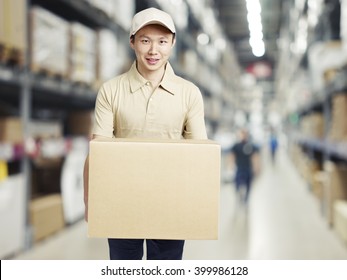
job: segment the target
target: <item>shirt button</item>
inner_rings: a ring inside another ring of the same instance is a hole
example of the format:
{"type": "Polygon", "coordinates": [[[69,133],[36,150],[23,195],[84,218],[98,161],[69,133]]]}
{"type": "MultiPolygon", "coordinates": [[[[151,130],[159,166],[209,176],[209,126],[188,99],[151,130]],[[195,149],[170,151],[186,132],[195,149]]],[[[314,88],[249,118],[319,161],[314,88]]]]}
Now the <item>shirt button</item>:
{"type": "Polygon", "coordinates": [[[146,82],[146,85],[149,86],[150,84],[150,82],[146,82]]]}

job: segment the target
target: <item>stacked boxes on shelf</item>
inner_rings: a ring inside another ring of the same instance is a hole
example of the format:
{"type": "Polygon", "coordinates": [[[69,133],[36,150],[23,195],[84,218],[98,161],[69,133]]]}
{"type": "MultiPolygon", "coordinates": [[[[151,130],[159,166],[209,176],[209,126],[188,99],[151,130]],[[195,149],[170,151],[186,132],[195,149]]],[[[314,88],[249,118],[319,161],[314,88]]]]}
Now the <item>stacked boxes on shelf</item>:
{"type": "Polygon", "coordinates": [[[75,22],[70,24],[70,67],[69,76],[72,81],[89,85],[92,86],[96,79],[96,59],[97,55],[96,50],[96,35],[95,31],[79,23],[75,22]]]}
{"type": "Polygon", "coordinates": [[[38,72],[46,74],[50,76],[59,76],[67,79],[93,88],[98,89],[103,82],[119,74],[128,62],[128,53],[123,43],[119,43],[113,31],[106,29],[95,30],[77,22],[69,22],[46,10],[40,7],[32,7],[31,12],[30,51],[31,63],[30,65],[33,72],[38,72]]]}
{"type": "Polygon", "coordinates": [[[127,30],[129,29],[131,24],[131,20],[134,14],[135,10],[135,1],[133,0],[126,0],[128,1],[120,0],[86,0],[86,1],[96,8],[101,11],[112,20],[118,23],[123,29],[127,30]]]}
{"type": "Polygon", "coordinates": [[[29,209],[30,213],[30,221],[33,228],[33,238],[35,242],[39,241],[51,235],[64,228],[65,224],[63,214],[62,199],[60,194],[52,194],[36,198],[31,200],[29,209]]]}
{"type": "Polygon", "coordinates": [[[319,139],[323,139],[324,138],[325,130],[325,123],[323,114],[318,112],[316,113],[312,113],[302,118],[301,123],[301,131],[304,136],[307,137],[319,139]]]}
{"type": "Polygon", "coordinates": [[[328,203],[329,210],[328,211],[328,222],[332,225],[334,225],[334,204],[339,200],[347,200],[347,166],[329,161],[325,163],[324,169],[328,172],[327,188],[325,188],[329,190],[328,197],[329,202],[328,203]]]}
{"type": "Polygon", "coordinates": [[[23,65],[24,59],[24,54],[27,47],[26,38],[26,28],[24,28],[26,25],[27,1],[23,0],[1,0],[0,3],[0,61],[7,63],[14,63],[18,65],[23,65]]]}
{"type": "Polygon", "coordinates": [[[69,23],[63,19],[44,9],[39,7],[33,7],[31,10],[30,46],[31,70],[35,72],[45,72],[46,74],[67,77],[68,73],[68,66],[69,36],[68,38],[69,30],[69,23]]]}
{"type": "Polygon", "coordinates": [[[347,121],[346,123],[347,115],[347,94],[345,93],[339,93],[341,94],[336,94],[332,99],[332,115],[330,133],[329,138],[330,136],[330,140],[339,142],[340,141],[347,141],[347,121]]]}
{"type": "Polygon", "coordinates": [[[98,38],[97,41],[97,80],[96,87],[99,88],[102,83],[112,78],[121,73],[123,69],[128,63],[128,58],[127,49],[124,44],[120,43],[117,39],[114,33],[108,29],[100,29],[97,33],[98,38]]]}
{"type": "Polygon", "coordinates": [[[347,244],[347,200],[337,200],[334,204],[334,227],[336,232],[341,239],[342,240],[347,244]]]}

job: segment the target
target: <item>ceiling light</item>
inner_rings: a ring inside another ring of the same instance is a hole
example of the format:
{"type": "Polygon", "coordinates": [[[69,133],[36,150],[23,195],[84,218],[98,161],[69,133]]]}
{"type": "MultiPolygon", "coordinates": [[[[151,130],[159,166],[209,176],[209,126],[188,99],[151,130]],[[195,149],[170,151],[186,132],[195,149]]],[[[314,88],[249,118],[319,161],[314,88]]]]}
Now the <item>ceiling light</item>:
{"type": "Polygon", "coordinates": [[[207,45],[209,43],[210,39],[208,35],[204,33],[202,33],[198,35],[197,40],[199,44],[203,45],[207,45]]]}

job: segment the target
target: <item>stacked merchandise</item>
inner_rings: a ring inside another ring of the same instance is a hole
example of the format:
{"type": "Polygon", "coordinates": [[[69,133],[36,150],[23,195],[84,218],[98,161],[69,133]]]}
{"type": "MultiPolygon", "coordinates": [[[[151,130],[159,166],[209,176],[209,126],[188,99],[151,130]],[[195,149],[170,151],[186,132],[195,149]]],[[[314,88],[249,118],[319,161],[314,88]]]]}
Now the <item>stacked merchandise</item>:
{"type": "MultiPolygon", "coordinates": [[[[0,158],[0,220],[1,224],[0,239],[0,258],[7,257],[10,255],[23,249],[25,237],[25,199],[26,195],[24,177],[22,173],[14,174],[9,174],[8,162],[0,158]]],[[[9,145],[11,146],[23,144],[22,124],[19,118],[12,117],[0,118],[0,143],[9,145]]],[[[14,158],[14,155],[10,155],[9,158],[14,158]]]]}
{"type": "Polygon", "coordinates": [[[96,8],[101,11],[108,17],[118,23],[124,30],[128,30],[130,29],[131,21],[135,11],[135,1],[133,0],[129,0],[125,1],[123,0],[85,0],[89,3],[96,8]]]}
{"type": "Polygon", "coordinates": [[[92,85],[96,79],[96,35],[95,31],[79,23],[75,22],[70,24],[70,72],[69,76],[71,80],[75,82],[83,83],[88,85],[92,85]]]}
{"type": "Polygon", "coordinates": [[[301,133],[306,137],[314,138],[318,139],[322,139],[324,138],[325,130],[325,126],[324,117],[322,113],[312,113],[303,117],[300,124],[301,126],[301,133]]]}
{"type": "Polygon", "coordinates": [[[329,135],[331,140],[334,141],[340,142],[341,141],[347,141],[347,121],[346,123],[347,115],[347,94],[345,93],[339,93],[341,94],[336,94],[332,99],[332,113],[331,126],[330,135],[329,135]]]}
{"type": "Polygon", "coordinates": [[[0,3],[0,61],[7,63],[16,64],[22,66],[24,62],[24,57],[25,51],[27,47],[26,40],[26,17],[27,11],[26,7],[27,1],[23,0],[1,0],[0,3]]]}
{"type": "Polygon", "coordinates": [[[347,166],[345,165],[327,161],[324,168],[328,173],[329,177],[327,189],[329,190],[328,199],[329,197],[329,202],[328,221],[330,224],[335,226],[334,213],[334,206],[336,202],[342,200],[347,201],[347,166]]]}
{"type": "Polygon", "coordinates": [[[68,62],[69,40],[68,42],[69,23],[61,18],[40,7],[33,7],[31,10],[31,22],[30,47],[31,69],[34,72],[45,72],[46,74],[55,75],[63,77],[68,77],[68,62]]]}
{"type": "Polygon", "coordinates": [[[128,57],[126,47],[125,49],[124,44],[120,44],[117,40],[115,34],[111,31],[107,29],[100,29],[97,34],[98,34],[97,47],[98,58],[97,69],[97,80],[96,87],[99,88],[103,82],[110,79],[114,77],[120,73],[127,62],[128,57]]]}

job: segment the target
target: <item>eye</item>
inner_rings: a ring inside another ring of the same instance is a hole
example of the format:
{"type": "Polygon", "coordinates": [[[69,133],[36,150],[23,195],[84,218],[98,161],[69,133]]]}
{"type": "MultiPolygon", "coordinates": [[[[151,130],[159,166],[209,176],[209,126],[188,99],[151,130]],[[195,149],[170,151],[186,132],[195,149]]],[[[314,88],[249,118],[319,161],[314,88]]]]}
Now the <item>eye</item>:
{"type": "Polygon", "coordinates": [[[166,40],[160,40],[160,44],[167,44],[169,42],[166,40]]]}
{"type": "Polygon", "coordinates": [[[149,40],[147,39],[143,39],[140,41],[144,44],[148,44],[149,42],[149,40]]]}

